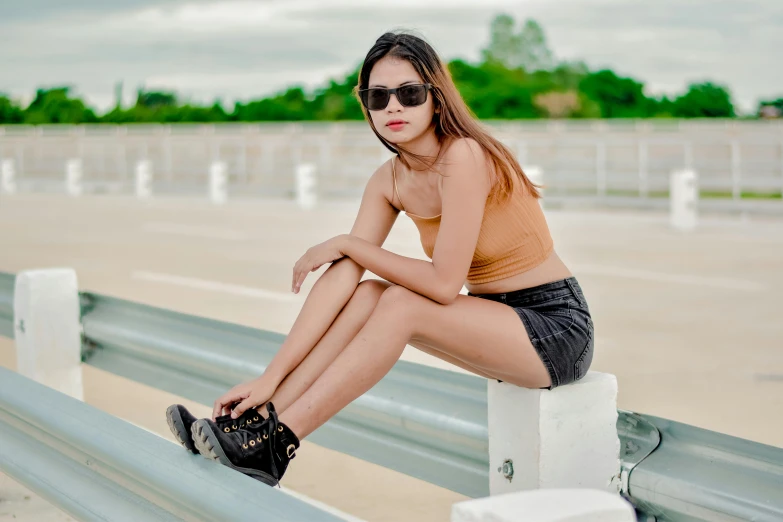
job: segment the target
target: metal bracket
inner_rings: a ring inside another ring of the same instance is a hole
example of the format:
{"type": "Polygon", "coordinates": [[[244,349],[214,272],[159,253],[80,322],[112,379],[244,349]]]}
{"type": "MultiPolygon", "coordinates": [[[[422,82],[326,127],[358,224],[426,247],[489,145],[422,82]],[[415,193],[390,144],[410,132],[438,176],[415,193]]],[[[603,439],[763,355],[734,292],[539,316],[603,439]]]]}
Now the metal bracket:
{"type": "Polygon", "coordinates": [[[513,461],[512,459],[506,459],[498,470],[498,471],[502,473],[504,477],[510,482],[511,482],[514,474],[513,461]]]}
{"type": "Polygon", "coordinates": [[[99,347],[98,345],[90,341],[85,334],[84,329],[83,318],[95,308],[94,300],[91,295],[92,294],[80,292],[79,294],[80,308],[80,323],[81,343],[82,347],[81,352],[81,361],[84,363],[88,361],[92,355],[99,347]]]}
{"type": "Polygon", "coordinates": [[[629,480],[632,470],[658,447],[661,441],[661,435],[658,429],[649,421],[637,414],[629,411],[618,410],[617,429],[621,444],[620,458],[621,462],[621,494],[629,496],[629,480]]]}

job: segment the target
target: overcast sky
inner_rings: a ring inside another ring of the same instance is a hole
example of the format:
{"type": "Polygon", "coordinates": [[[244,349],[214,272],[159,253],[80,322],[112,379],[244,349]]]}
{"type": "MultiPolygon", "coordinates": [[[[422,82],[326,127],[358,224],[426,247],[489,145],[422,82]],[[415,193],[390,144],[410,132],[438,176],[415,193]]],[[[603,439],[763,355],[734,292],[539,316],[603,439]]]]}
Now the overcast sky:
{"type": "Polygon", "coordinates": [[[428,39],[445,59],[459,57],[474,61],[488,41],[490,20],[501,11],[512,15],[519,23],[530,16],[542,23],[555,55],[561,59],[584,59],[592,68],[606,66],[645,82],[649,93],[681,92],[689,82],[709,79],[730,86],[736,104],[751,111],[759,99],[783,96],[783,69],[780,58],[783,47],[783,0],[461,0],[254,0],[155,0],[0,0],[0,91],[27,103],[37,87],[68,84],[101,111],[113,104],[115,83],[123,81],[125,103],[133,101],[137,87],[172,89],[197,102],[246,100],[268,94],[295,83],[316,86],[357,66],[376,38],[386,30],[404,28],[416,30],[428,39]]]}

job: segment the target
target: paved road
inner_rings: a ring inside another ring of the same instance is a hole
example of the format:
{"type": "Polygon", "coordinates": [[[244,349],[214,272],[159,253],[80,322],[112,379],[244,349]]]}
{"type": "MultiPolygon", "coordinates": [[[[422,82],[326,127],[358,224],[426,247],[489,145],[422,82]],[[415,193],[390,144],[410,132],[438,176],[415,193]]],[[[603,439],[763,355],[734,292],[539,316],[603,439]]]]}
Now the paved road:
{"type": "MultiPolygon", "coordinates": [[[[770,218],[706,218],[697,232],[677,233],[668,228],[665,214],[616,211],[573,212],[551,210],[547,213],[558,251],[582,283],[596,323],[597,350],[592,369],[617,374],[620,389],[619,406],[783,447],[783,380],[783,325],[780,296],[783,292],[783,221],[770,218]]],[[[288,291],[293,263],[309,246],[349,230],[357,205],[332,203],[304,212],[287,202],[254,200],[234,201],[220,208],[198,200],[164,199],[143,203],[126,197],[99,196],[70,199],[60,196],[22,196],[0,199],[0,271],[14,272],[27,268],[70,266],[77,270],[80,288],[185,312],[286,333],[302,303],[288,291]]],[[[311,445],[288,475],[288,487],[368,520],[447,520],[451,504],[463,497],[423,482],[311,445]]],[[[88,402],[166,436],[163,408],[177,398],[88,368],[86,377],[88,402]]],[[[385,247],[403,255],[423,258],[414,225],[401,215],[385,247]]],[[[408,347],[404,358],[442,367],[446,364],[408,347]]],[[[12,365],[10,343],[0,341],[0,364],[12,365]]],[[[305,284],[305,293],[318,275],[313,274],[305,284]]],[[[0,496],[5,492],[6,482],[0,482],[0,496]]]]}

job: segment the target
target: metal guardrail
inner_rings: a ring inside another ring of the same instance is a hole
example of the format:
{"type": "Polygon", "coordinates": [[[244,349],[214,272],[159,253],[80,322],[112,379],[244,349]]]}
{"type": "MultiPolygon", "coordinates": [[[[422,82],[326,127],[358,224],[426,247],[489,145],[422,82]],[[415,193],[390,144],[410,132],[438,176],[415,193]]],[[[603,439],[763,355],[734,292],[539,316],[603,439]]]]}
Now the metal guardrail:
{"type": "MultiPolygon", "coordinates": [[[[473,497],[488,495],[488,444],[486,379],[399,361],[382,381],[311,435],[308,440],[473,497]]],[[[642,514],[655,516],[661,521],[728,520],[783,521],[783,449],[757,443],[655,417],[620,410],[617,425],[621,448],[623,494],[633,502],[642,514]]],[[[229,387],[262,373],[283,340],[283,335],[164,310],[94,294],[82,294],[85,363],[208,405],[229,387]]]]}
{"type": "Polygon", "coordinates": [[[661,442],[659,447],[648,456],[635,468],[630,477],[630,500],[644,513],[658,517],[658,521],[727,521],[746,520],[770,522],[783,520],[783,449],[742,439],[645,414],[644,419],[658,430],[661,442]]]}
{"type": "MultiPolygon", "coordinates": [[[[473,497],[488,496],[489,471],[486,379],[399,361],[384,379],[309,437],[313,442],[473,497]]],[[[624,494],[646,514],[655,515],[661,520],[783,520],[783,450],[655,417],[620,411],[617,426],[621,442],[624,494]]],[[[83,294],[86,363],[110,372],[172,392],[207,405],[230,386],[261,374],[282,342],[282,335],[182,314],[92,294],[83,294]]]]}
{"type": "MultiPolygon", "coordinates": [[[[312,442],[410,475],[472,497],[489,496],[486,380],[411,363],[400,361],[381,382],[308,437],[312,442]]],[[[238,383],[256,377],[262,373],[284,339],[283,335],[192,316],[93,294],[83,294],[84,361],[91,366],[209,405],[220,395],[238,383]]]]}
{"type": "Polygon", "coordinates": [[[0,335],[14,339],[14,326],[13,322],[14,314],[13,310],[15,275],[0,272],[0,335]]]}
{"type": "Polygon", "coordinates": [[[239,520],[339,521],[344,519],[229,469],[183,451],[178,445],[4,368],[0,367],[0,459],[0,469],[77,519],[83,521],[192,521],[239,520]]]}

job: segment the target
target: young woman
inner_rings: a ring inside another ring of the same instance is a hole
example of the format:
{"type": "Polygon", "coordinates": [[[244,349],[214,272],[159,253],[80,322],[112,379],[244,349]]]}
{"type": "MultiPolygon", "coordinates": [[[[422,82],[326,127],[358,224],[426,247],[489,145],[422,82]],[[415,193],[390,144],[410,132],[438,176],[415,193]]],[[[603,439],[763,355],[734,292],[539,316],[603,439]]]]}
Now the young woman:
{"type": "Polygon", "coordinates": [[[399,358],[407,344],[481,376],[529,388],[555,388],[584,377],[593,355],[593,324],[581,287],[555,252],[535,187],[526,177],[512,154],[474,119],[459,94],[447,70],[430,45],[414,35],[388,33],[378,38],[362,65],[357,92],[372,131],[395,156],[380,167],[369,180],[352,231],[311,247],[294,265],[291,290],[298,292],[307,274],[328,263],[332,264],[315,284],[281,349],[261,377],[236,386],[214,402],[213,418],[196,420],[180,407],[169,408],[169,422],[183,445],[272,485],[281,478],[300,441],[383,378],[399,358]],[[431,261],[406,258],[381,248],[401,210],[418,226],[424,251],[431,261]],[[360,281],[366,269],[381,278],[360,281]],[[265,405],[269,415],[265,419],[255,408],[265,405]],[[465,284],[469,295],[459,294],[465,284]]]}

